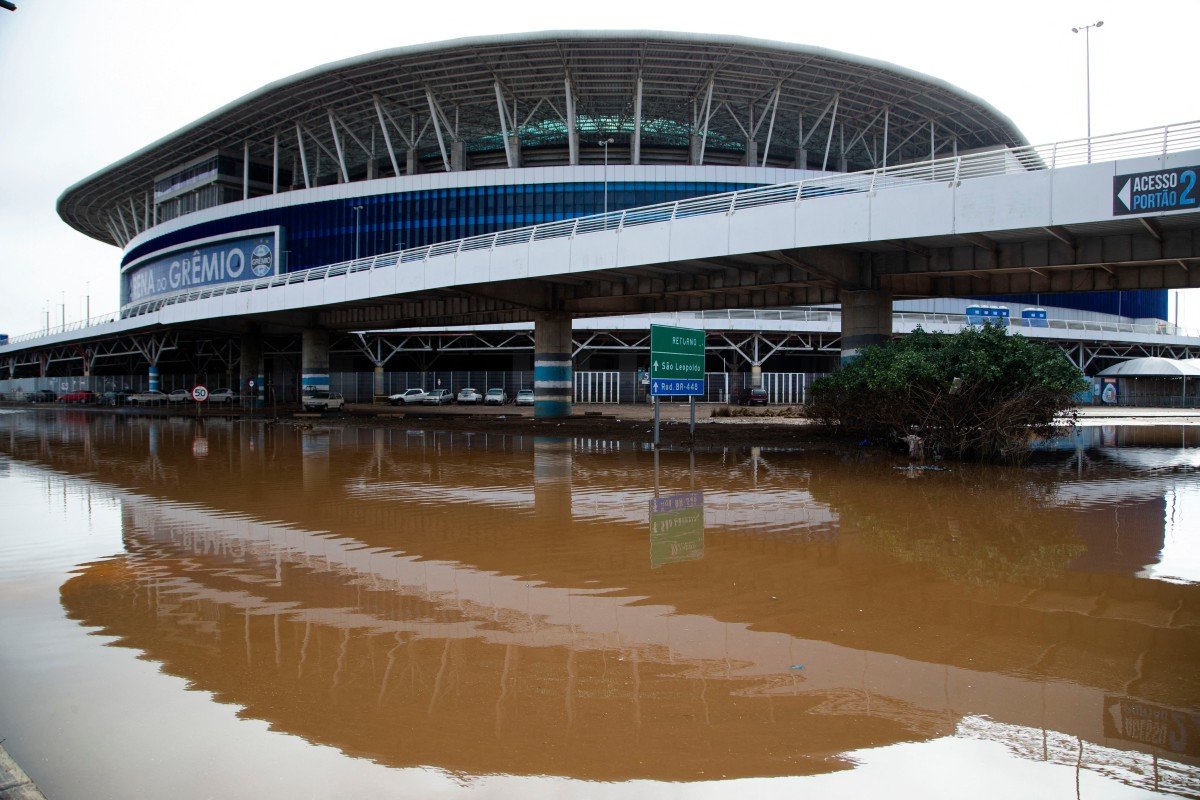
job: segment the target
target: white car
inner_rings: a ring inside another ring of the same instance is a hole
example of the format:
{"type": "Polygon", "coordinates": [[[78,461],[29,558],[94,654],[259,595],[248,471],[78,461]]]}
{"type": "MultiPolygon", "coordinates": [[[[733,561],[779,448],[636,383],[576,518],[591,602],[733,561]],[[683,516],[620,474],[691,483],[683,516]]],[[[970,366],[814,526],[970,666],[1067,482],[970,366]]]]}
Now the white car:
{"type": "Polygon", "coordinates": [[[146,405],[155,405],[166,404],[168,401],[168,395],[160,391],[148,391],[129,394],[126,399],[129,405],[133,406],[146,405]]]}
{"type": "Polygon", "coordinates": [[[515,405],[520,406],[535,406],[535,397],[533,389],[522,389],[517,392],[515,399],[515,405]]]}
{"type": "Polygon", "coordinates": [[[427,395],[425,389],[411,388],[403,392],[389,396],[388,400],[391,405],[399,405],[418,404],[422,403],[427,395]]]}
{"type": "Polygon", "coordinates": [[[327,391],[317,391],[302,397],[301,404],[303,409],[309,411],[324,411],[341,410],[344,406],[344,397],[339,393],[327,391]]]}
{"type": "Polygon", "coordinates": [[[503,388],[489,388],[483,402],[486,405],[503,405],[508,403],[509,399],[507,394],[503,388]]]}
{"type": "Polygon", "coordinates": [[[208,402],[213,403],[220,403],[230,405],[240,400],[240,396],[228,388],[220,388],[209,393],[208,402]]]}
{"type": "Polygon", "coordinates": [[[185,389],[176,389],[167,394],[167,402],[171,404],[179,404],[188,402],[192,400],[192,395],[191,390],[185,389]]]}
{"type": "Polygon", "coordinates": [[[459,404],[477,404],[483,402],[483,395],[474,388],[468,387],[461,390],[456,397],[459,404]]]}

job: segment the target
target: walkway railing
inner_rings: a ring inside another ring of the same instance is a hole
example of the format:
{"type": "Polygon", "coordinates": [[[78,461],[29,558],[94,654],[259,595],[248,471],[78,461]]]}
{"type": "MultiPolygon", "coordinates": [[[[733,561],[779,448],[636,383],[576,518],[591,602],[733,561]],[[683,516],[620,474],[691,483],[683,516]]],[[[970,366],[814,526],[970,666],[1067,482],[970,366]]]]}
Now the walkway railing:
{"type": "MultiPolygon", "coordinates": [[[[286,273],[274,277],[181,292],[130,307],[122,316],[128,318],[155,312],[166,306],[242,292],[251,292],[409,263],[422,263],[439,256],[517,245],[695,217],[722,214],[729,215],[743,209],[787,203],[799,203],[843,194],[870,192],[934,183],[957,185],[966,180],[1000,175],[1048,170],[1106,160],[1164,156],[1172,152],[1200,148],[1200,120],[1044,145],[987,151],[844,174],[827,175],[799,181],[640,207],[474,236],[286,273]]],[[[10,338],[11,344],[77,329],[61,327],[10,338]]]]}

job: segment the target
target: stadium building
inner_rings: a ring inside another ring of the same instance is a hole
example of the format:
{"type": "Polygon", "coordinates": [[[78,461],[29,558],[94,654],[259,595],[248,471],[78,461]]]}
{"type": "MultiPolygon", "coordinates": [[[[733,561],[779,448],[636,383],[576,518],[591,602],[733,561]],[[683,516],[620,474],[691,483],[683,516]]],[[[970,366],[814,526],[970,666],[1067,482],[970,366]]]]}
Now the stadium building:
{"type": "MultiPolygon", "coordinates": [[[[969,156],[1004,164],[1030,145],[1011,121],[985,101],[936,78],[870,59],[809,46],[700,34],[572,31],[483,37],[392,49],[327,64],[262,87],[67,188],[58,201],[58,213],[73,229],[120,248],[120,312],[104,330],[15,338],[0,353],[8,377],[145,375],[151,385],[166,386],[224,369],[245,389],[256,376],[285,400],[308,388],[330,386],[330,372],[372,372],[373,394],[416,379],[398,371],[511,372],[513,389],[537,360],[546,385],[559,384],[559,393],[539,390],[539,400],[568,402],[573,372],[614,372],[627,400],[638,396],[633,374],[646,363],[645,334],[649,319],[616,318],[599,308],[580,313],[551,325],[505,292],[471,288],[472,298],[504,302],[507,313],[477,314],[473,326],[449,328],[444,314],[395,334],[369,324],[322,332],[305,309],[220,316],[204,322],[137,330],[135,322],[186,295],[233,291],[246,284],[474,237],[698,197],[864,172],[904,171],[906,165],[969,156]]],[[[827,372],[848,344],[835,320],[837,304],[790,303],[800,296],[783,292],[753,298],[754,311],[737,312],[736,298],[694,310],[689,319],[710,329],[710,371],[745,374],[827,372]]],[[[1131,354],[1191,354],[1187,338],[1160,339],[1167,321],[1167,289],[1010,293],[984,302],[1007,305],[1016,319],[1035,307],[1061,323],[1063,347],[1074,348],[1083,367],[1131,354]]],[[[948,326],[965,324],[971,299],[906,300],[898,294],[895,310],[910,320],[940,315],[948,326]]],[[[427,308],[464,294],[454,287],[425,293],[427,308]]],[[[565,277],[549,288],[573,286],[565,277]]]]}

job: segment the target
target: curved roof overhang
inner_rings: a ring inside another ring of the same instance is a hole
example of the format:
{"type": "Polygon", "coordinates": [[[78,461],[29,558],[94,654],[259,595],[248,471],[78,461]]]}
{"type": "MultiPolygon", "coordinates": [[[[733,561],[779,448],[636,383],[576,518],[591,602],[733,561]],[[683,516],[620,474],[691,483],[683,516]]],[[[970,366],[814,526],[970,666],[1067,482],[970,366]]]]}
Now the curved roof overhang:
{"type": "Polygon", "coordinates": [[[802,144],[819,155],[844,148],[850,169],[882,163],[885,137],[888,164],[929,157],[932,142],[938,153],[1028,144],[1012,122],[986,102],[943,81],[880,61],[815,47],[721,35],[624,31],[551,31],[538,33],[477,37],[379,51],[323,65],[267,85],[162,138],[71,186],[58,198],[58,213],[68,224],[89,236],[119,245],[143,225],[151,184],[162,174],[220,148],[239,153],[248,142],[253,160],[270,160],[277,139],[284,160],[291,164],[302,138],[311,162],[322,152],[325,181],[361,177],[373,146],[375,163],[389,163],[384,128],[394,153],[415,148],[438,170],[451,166],[446,151],[457,144],[465,152],[497,151],[504,167],[504,129],[516,134],[522,148],[552,145],[559,137],[566,159],[568,128],[579,131],[573,164],[597,133],[615,136],[613,159],[618,160],[637,126],[644,153],[655,147],[687,151],[686,136],[703,134],[712,153],[754,145],[763,164],[790,166],[802,144]],[[570,85],[575,116],[565,98],[570,85]]]}

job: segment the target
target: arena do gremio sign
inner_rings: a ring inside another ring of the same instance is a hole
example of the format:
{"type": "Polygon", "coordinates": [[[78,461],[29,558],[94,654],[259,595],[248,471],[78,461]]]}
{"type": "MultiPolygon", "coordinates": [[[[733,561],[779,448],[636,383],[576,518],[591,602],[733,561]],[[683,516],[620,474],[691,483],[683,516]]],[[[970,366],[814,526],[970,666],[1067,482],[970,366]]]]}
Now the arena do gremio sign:
{"type": "Polygon", "coordinates": [[[650,392],[652,396],[684,396],[703,395],[705,391],[705,354],[706,332],[701,330],[651,324],[651,387],[650,392]]]}
{"type": "Polygon", "coordinates": [[[249,236],[244,232],[234,236],[206,240],[189,245],[186,249],[150,255],[125,268],[122,281],[122,305],[210,285],[274,276],[278,272],[279,232],[277,228],[251,232],[257,234],[249,236]]]}
{"type": "Polygon", "coordinates": [[[1124,215],[1157,211],[1197,210],[1200,189],[1197,185],[1197,175],[1200,167],[1191,166],[1160,170],[1114,176],[1113,183],[1113,215],[1124,215]]]}

